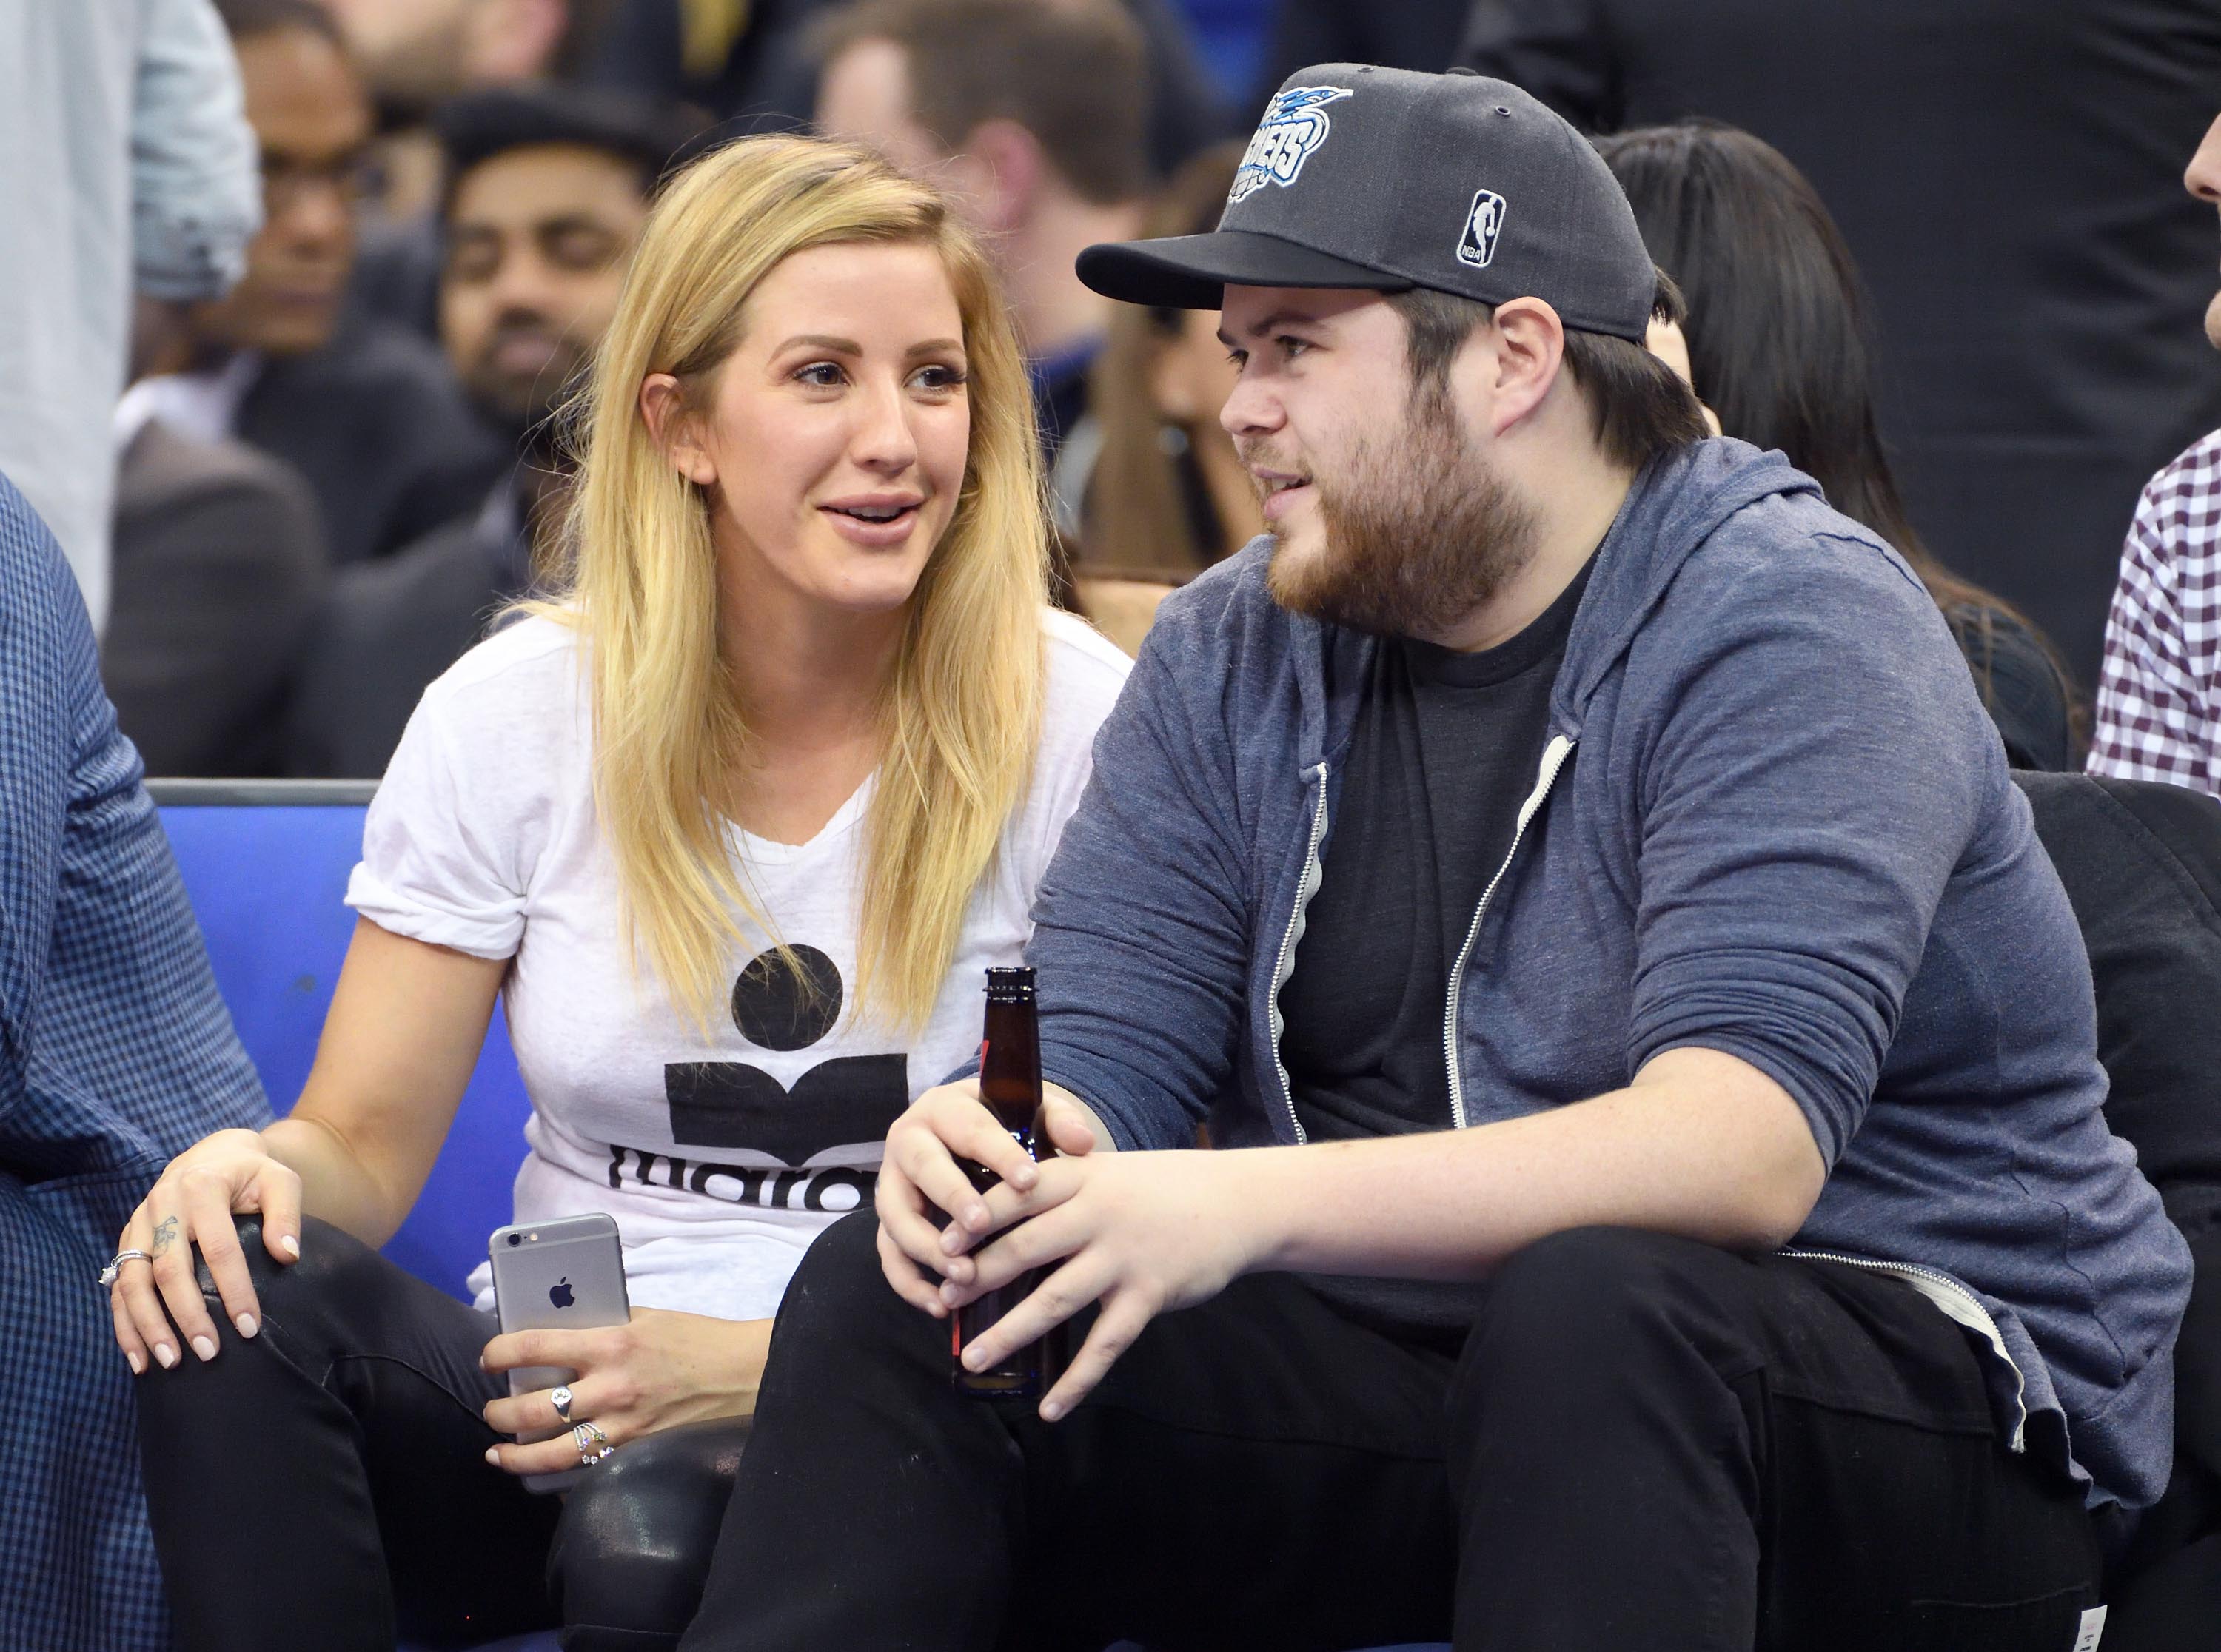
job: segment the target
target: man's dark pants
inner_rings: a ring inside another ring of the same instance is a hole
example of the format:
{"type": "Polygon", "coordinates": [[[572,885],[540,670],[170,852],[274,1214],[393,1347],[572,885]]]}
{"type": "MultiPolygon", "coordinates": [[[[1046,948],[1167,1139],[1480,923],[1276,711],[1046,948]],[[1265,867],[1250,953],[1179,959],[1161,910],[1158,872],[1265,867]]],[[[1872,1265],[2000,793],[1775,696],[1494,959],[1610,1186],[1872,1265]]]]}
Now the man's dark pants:
{"type": "Polygon", "coordinates": [[[1061,1423],[951,1392],[948,1328],[902,1303],[881,1278],[870,1213],[858,1213],[816,1244],[785,1297],[758,1413],[704,1604],[684,1652],[1096,1651],[1125,1636],[1166,1652],[1306,1652],[1453,1636],[1459,1652],[1890,1649],[2067,1650],[2099,1593],[2099,1555],[2076,1487],[2000,1443],[1968,1335],[1906,1285],[1869,1271],[1622,1230],[1582,1229],[1535,1244],[1499,1269],[1461,1349],[1410,1343],[1352,1323],[1292,1276],[1261,1274],[1149,1327],[1092,1399],[1061,1423]]]}

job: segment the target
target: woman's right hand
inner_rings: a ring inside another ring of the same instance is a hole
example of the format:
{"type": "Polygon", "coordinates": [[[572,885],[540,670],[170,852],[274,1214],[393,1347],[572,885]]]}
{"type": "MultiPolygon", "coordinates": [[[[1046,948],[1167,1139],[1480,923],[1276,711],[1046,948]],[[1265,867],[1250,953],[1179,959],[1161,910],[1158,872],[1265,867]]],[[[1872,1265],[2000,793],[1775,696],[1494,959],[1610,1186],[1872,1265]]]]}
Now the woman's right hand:
{"type": "Polygon", "coordinates": [[[135,1374],[144,1374],[149,1356],[167,1369],[178,1363],[180,1339],[204,1361],[215,1357],[219,1338],[197,1279],[193,1257],[197,1245],[216,1282],[225,1310],[242,1337],[255,1336],[261,1315],[234,1219],[239,1213],[260,1213],[262,1242],[274,1261],[286,1264],[298,1258],[302,1182],[295,1171],[272,1156],[256,1131],[235,1128],[209,1136],[172,1161],[125,1227],[117,1250],[147,1251],[153,1262],[126,1261],[110,1290],[116,1340],[135,1374]]]}

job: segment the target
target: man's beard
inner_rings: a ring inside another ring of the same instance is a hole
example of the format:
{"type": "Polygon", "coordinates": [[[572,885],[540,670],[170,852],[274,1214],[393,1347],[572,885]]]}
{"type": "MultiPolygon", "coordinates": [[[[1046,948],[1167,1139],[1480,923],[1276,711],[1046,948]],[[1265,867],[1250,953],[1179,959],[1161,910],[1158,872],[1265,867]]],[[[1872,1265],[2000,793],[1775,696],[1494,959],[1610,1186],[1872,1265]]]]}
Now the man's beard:
{"type": "Polygon", "coordinates": [[[1324,543],[1310,556],[1292,561],[1277,544],[1267,573],[1268,591],[1283,608],[1383,636],[1439,637],[1496,596],[1533,559],[1538,532],[1535,516],[1473,443],[1461,417],[1446,396],[1415,396],[1402,429],[1386,441],[1361,438],[1344,475],[1331,478],[1313,473],[1324,543]]]}
{"type": "Polygon", "coordinates": [[[552,452],[560,441],[560,415],[579,387],[591,355],[589,348],[542,316],[522,315],[503,317],[484,344],[466,386],[485,416],[529,448],[552,452]],[[547,362],[529,380],[499,371],[491,365],[497,347],[518,333],[553,337],[547,362]]]}

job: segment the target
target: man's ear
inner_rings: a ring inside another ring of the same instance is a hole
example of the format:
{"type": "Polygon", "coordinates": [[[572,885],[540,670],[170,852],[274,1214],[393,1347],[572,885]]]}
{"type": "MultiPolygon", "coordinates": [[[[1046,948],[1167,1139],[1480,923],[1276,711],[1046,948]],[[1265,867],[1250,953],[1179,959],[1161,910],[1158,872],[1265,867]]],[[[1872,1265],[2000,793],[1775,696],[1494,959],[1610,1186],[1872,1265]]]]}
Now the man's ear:
{"type": "Polygon", "coordinates": [[[642,382],[636,405],[652,440],[681,477],[704,488],[715,485],[718,477],[714,458],[702,440],[699,419],[686,408],[683,388],[674,375],[652,372],[642,382]]]}
{"type": "Polygon", "coordinates": [[[979,224],[991,232],[1006,234],[1023,225],[1032,215],[1048,175],[1048,163],[1037,138],[1015,121],[999,118],[984,122],[972,131],[956,151],[955,159],[979,224]]]}
{"type": "Polygon", "coordinates": [[[1540,299],[1521,296],[1498,306],[1491,331],[1495,344],[1491,386],[1491,434],[1500,435],[1538,408],[1562,373],[1565,329],[1554,308],[1540,299]]]}

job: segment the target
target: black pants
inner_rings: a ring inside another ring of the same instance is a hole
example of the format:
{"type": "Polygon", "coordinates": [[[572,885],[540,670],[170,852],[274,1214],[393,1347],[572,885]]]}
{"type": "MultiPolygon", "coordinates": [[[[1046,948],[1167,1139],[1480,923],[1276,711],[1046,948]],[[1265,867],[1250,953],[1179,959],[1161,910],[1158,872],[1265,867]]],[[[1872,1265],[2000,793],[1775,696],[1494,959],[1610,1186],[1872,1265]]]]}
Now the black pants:
{"type": "Polygon", "coordinates": [[[506,1386],[477,1365],[493,1322],[417,1280],[335,1228],[307,1219],[300,1262],[281,1268],[268,1259],[253,1218],[240,1225],[263,1314],[260,1335],[245,1341],[228,1326],[204,1267],[201,1280],[222,1338],[216,1360],[150,1368],[139,1385],[141,1451],[153,1525],[181,1652],[392,1652],[397,1634],[430,1646],[464,1646],[567,1622],[563,1644],[577,1652],[647,1652],[671,1647],[693,1611],[747,1424],[726,1422],[667,1431],[630,1443],[562,1498],[536,1495],[483,1458],[497,1437],[479,1413],[506,1386]]]}
{"type": "Polygon", "coordinates": [[[868,1214],[843,1220],[814,1246],[785,1299],[758,1412],[703,1603],[683,1652],[958,1651],[1094,1652],[1123,1635],[1168,1652],[1314,1652],[1453,1636],[1460,1652],[1891,1649],[2066,1650],[2100,1575],[2092,1525],[2071,1483],[2000,1446],[1965,1334],[1909,1287],[1870,1273],[1613,1229],[1567,1232],[1530,1247],[1501,1269],[1461,1349],[1411,1345],[1350,1323],[1292,1277],[1261,1275],[1151,1325],[1092,1399],[1062,1423],[952,1393],[947,1329],[904,1306],[881,1280],[868,1214]]]}

